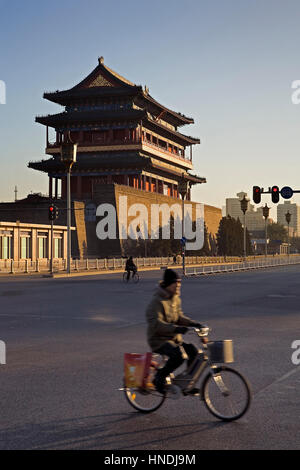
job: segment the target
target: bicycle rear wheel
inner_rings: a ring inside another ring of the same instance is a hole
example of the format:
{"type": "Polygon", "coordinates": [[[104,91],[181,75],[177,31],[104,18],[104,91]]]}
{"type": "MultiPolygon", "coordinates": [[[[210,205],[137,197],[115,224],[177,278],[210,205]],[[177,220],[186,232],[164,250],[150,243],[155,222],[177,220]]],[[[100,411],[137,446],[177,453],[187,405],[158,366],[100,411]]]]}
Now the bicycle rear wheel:
{"type": "Polygon", "coordinates": [[[203,384],[202,393],[205,404],[209,411],[216,417],[224,421],[232,421],[240,418],[248,411],[251,401],[251,392],[249,384],[245,377],[237,371],[226,366],[220,366],[207,376],[203,384]]]}
{"type": "Polygon", "coordinates": [[[128,283],[129,279],[127,279],[128,275],[129,274],[125,271],[123,274],[123,282],[128,283]]]}
{"type": "Polygon", "coordinates": [[[156,411],[162,405],[165,400],[166,396],[165,394],[161,394],[154,389],[146,388],[147,389],[137,388],[128,388],[128,387],[124,389],[125,396],[131,406],[140,412],[144,413],[148,413],[156,411]]]}
{"type": "Polygon", "coordinates": [[[125,385],[124,390],[125,396],[130,405],[137,410],[143,413],[148,413],[156,411],[164,402],[166,397],[166,393],[160,394],[162,393],[157,392],[152,382],[152,378],[153,378],[157,369],[157,364],[151,365],[147,382],[146,388],[130,388],[125,385]]]}

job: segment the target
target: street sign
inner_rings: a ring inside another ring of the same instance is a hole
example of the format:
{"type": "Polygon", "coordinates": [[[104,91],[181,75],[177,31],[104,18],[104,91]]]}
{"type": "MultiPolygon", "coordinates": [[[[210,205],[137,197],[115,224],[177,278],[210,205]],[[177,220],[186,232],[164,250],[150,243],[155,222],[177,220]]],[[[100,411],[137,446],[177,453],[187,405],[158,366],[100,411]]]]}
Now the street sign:
{"type": "Polygon", "coordinates": [[[285,186],[287,187],[283,187],[280,192],[281,196],[285,199],[289,199],[293,196],[293,192],[292,188],[285,186]]]}

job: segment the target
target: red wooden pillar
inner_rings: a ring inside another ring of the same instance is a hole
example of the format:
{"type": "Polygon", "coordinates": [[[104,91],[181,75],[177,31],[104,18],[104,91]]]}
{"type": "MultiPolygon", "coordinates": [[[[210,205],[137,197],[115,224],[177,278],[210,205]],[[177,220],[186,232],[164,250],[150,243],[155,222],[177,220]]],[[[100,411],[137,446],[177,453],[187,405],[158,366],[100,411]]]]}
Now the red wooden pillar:
{"type": "Polygon", "coordinates": [[[152,189],[152,177],[149,177],[149,191],[152,192],[153,192],[152,189]]]}

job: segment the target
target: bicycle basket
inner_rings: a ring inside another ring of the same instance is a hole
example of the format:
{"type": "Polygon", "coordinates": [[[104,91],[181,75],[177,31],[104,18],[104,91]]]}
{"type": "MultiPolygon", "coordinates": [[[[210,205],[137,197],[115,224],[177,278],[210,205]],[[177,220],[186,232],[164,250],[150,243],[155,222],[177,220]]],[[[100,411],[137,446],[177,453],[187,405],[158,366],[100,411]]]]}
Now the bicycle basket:
{"type": "Polygon", "coordinates": [[[125,386],[131,388],[144,387],[148,375],[152,357],[152,353],[139,354],[133,353],[124,353],[124,364],[125,382],[125,386]]]}
{"type": "Polygon", "coordinates": [[[233,347],[233,341],[231,340],[223,340],[221,341],[216,341],[208,342],[208,344],[207,344],[210,355],[211,362],[218,363],[229,363],[234,362],[233,347]]]}

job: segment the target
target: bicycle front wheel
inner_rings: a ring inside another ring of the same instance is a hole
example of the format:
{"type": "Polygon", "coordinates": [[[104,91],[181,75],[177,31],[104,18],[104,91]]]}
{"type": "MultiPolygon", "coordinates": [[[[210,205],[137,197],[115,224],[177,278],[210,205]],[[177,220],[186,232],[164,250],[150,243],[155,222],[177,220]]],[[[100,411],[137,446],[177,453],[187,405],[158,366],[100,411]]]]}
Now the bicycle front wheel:
{"type": "Polygon", "coordinates": [[[211,413],[216,417],[224,421],[232,421],[240,418],[248,411],[251,401],[251,392],[249,384],[245,377],[237,371],[226,366],[220,366],[213,370],[212,373],[207,376],[203,384],[203,398],[206,406],[211,413]]]}
{"type": "Polygon", "coordinates": [[[132,407],[139,411],[143,413],[148,413],[156,411],[162,405],[166,398],[166,394],[161,394],[154,389],[150,389],[132,388],[125,387],[124,392],[125,392],[125,396],[128,401],[132,407]]]}
{"type": "Polygon", "coordinates": [[[132,279],[134,283],[138,283],[139,281],[139,277],[138,273],[134,273],[132,277],[132,279]]]}

